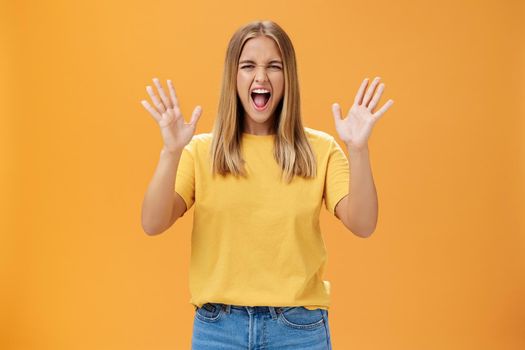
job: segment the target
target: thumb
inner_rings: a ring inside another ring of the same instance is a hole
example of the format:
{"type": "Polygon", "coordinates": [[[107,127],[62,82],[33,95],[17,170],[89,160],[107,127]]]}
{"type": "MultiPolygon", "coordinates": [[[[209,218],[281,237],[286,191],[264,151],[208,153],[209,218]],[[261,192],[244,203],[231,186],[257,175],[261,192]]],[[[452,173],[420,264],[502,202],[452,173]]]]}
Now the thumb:
{"type": "Polygon", "coordinates": [[[190,124],[191,124],[195,126],[198,121],[199,120],[202,113],[202,107],[200,106],[196,106],[192,114],[191,121],[190,119],[190,124]]]}
{"type": "Polygon", "coordinates": [[[341,109],[339,104],[337,103],[333,103],[332,106],[332,110],[334,118],[336,124],[342,121],[341,116],[341,109]]]}

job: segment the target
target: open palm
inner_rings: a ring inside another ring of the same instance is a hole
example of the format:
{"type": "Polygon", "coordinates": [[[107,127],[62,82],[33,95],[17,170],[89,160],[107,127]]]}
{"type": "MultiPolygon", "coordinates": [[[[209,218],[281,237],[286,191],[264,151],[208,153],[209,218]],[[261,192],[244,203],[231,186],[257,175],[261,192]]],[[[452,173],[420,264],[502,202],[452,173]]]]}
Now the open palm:
{"type": "Polygon", "coordinates": [[[161,134],[163,138],[164,146],[166,150],[171,151],[180,150],[191,141],[196,129],[196,125],[202,113],[202,108],[196,105],[189,123],[185,123],[179,104],[178,98],[174,87],[171,80],[167,80],[169,91],[169,97],[165,92],[158,78],[153,79],[159,93],[160,99],[157,96],[151,86],[147,86],[146,89],[154,105],[152,106],[145,100],[140,101],[144,107],[157,122],[160,128],[161,134]]]}
{"type": "Polygon", "coordinates": [[[354,102],[345,119],[341,119],[341,107],[336,103],[333,104],[332,108],[336,129],[340,138],[349,148],[358,149],[366,148],[373,127],[379,118],[390,108],[394,101],[390,99],[377,111],[372,112],[378,103],[384,89],[384,83],[380,84],[376,92],[375,90],[379,82],[380,78],[376,77],[364,94],[368,83],[368,78],[364,79],[355,97],[354,102]]]}

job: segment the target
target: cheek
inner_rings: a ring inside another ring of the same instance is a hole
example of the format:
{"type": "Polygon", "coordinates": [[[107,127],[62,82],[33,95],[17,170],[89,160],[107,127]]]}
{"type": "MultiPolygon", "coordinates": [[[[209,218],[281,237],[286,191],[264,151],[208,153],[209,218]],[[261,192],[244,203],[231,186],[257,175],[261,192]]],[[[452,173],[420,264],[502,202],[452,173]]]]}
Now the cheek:
{"type": "Polygon", "coordinates": [[[274,80],[274,88],[280,92],[278,93],[282,94],[284,91],[284,78],[283,74],[280,74],[276,76],[274,80]]]}
{"type": "Polygon", "coordinates": [[[284,80],[281,80],[277,83],[276,87],[278,87],[279,95],[280,96],[282,96],[284,93],[284,80]]]}
{"type": "Polygon", "coordinates": [[[243,96],[246,95],[246,91],[249,89],[246,78],[239,74],[237,76],[237,92],[239,96],[243,96]]]}
{"type": "Polygon", "coordinates": [[[238,97],[242,98],[243,96],[243,90],[242,85],[239,84],[239,82],[237,83],[237,87],[236,89],[238,97]]]}

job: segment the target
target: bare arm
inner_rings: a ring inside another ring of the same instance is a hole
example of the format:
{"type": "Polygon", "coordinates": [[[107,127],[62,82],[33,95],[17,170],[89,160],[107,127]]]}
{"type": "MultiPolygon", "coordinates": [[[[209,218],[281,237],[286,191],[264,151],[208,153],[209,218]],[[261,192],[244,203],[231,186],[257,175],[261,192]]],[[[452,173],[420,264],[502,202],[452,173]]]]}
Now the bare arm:
{"type": "Polygon", "coordinates": [[[143,229],[147,234],[152,235],[160,234],[172,226],[175,221],[186,211],[186,205],[182,198],[174,190],[177,170],[182,150],[178,150],[171,152],[164,149],[161,152],[158,164],[153,177],[149,185],[142,204],[142,225],[143,229]]]}
{"type": "Polygon", "coordinates": [[[185,123],[172,82],[168,79],[169,98],[158,79],[154,78],[153,80],[158,90],[160,97],[155,94],[151,86],[145,87],[152,100],[153,107],[145,100],[140,101],[144,107],[156,121],[160,128],[164,143],[156,170],[143,200],[141,217],[143,230],[150,235],[160,234],[169,228],[187,209],[184,200],[174,191],[177,171],[184,147],[189,143],[195,132],[196,124],[200,117],[202,110],[200,106],[195,107],[189,123],[185,123]]]}
{"type": "Polygon", "coordinates": [[[376,77],[367,90],[368,78],[364,79],[355,97],[354,102],[345,119],[341,119],[341,108],[338,103],[333,104],[334,119],[339,136],[345,143],[349,151],[350,163],[350,173],[352,177],[349,188],[349,194],[341,200],[336,209],[337,215],[350,230],[359,236],[364,237],[370,236],[376,228],[378,213],[378,205],[377,194],[373,179],[370,163],[368,148],[368,140],[373,127],[377,121],[392,105],[394,101],[390,99],[378,111],[373,112],[382,94],[384,87],[383,82],[378,86],[381,77],[376,77]]]}
{"type": "Polygon", "coordinates": [[[350,166],[351,170],[350,173],[352,177],[349,186],[349,191],[350,195],[345,196],[337,205],[336,210],[336,215],[350,231],[359,236],[365,238],[370,236],[375,230],[377,224],[378,212],[378,203],[377,194],[371,169],[368,149],[355,151],[350,148],[349,151],[350,166]]]}

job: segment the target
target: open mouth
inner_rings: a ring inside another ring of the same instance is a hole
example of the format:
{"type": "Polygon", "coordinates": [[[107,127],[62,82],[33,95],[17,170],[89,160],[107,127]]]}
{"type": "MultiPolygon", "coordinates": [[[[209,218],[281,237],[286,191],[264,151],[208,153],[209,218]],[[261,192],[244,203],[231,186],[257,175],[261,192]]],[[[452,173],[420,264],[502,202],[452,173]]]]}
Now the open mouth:
{"type": "Polygon", "coordinates": [[[264,110],[268,107],[271,96],[271,92],[261,92],[261,90],[256,89],[256,90],[251,92],[251,99],[255,109],[259,111],[263,111],[264,110]]]}

